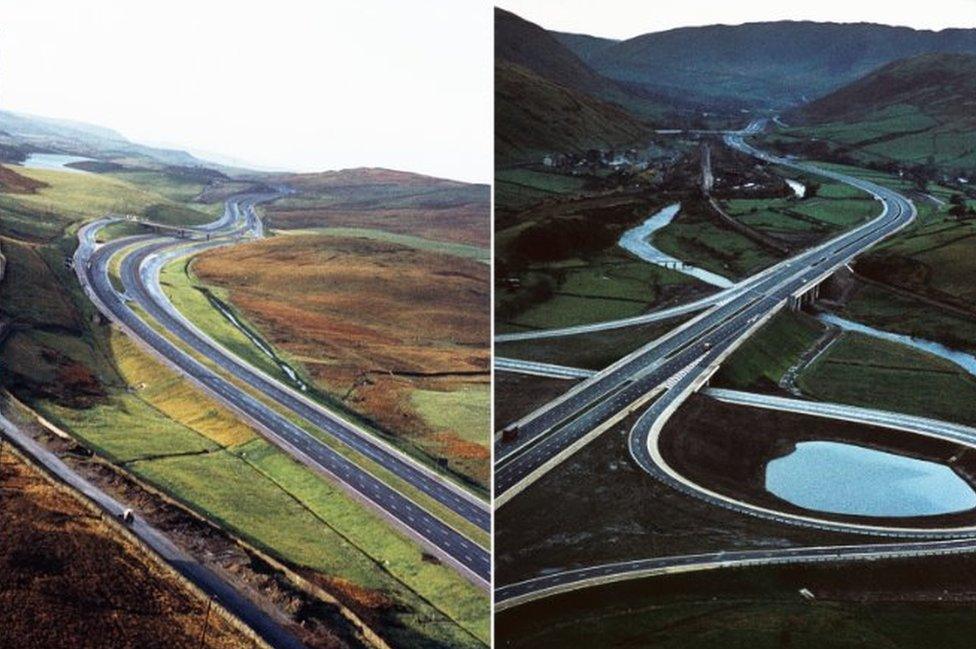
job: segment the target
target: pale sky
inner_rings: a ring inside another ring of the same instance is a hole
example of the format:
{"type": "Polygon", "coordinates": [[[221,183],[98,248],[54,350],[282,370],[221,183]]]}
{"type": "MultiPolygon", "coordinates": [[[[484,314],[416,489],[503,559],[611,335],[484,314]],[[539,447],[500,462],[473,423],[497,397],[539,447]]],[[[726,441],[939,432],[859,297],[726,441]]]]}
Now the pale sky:
{"type": "Polygon", "coordinates": [[[270,2],[203,0],[152,2],[113,0],[0,0],[0,107],[8,110],[84,121],[111,128],[136,141],[214,153],[264,167],[312,171],[362,166],[381,166],[470,181],[489,182],[492,172],[492,5],[484,0],[281,0],[270,2]]]}
{"type": "Polygon", "coordinates": [[[809,20],[825,22],[870,22],[935,30],[950,27],[976,28],[976,0],[926,0],[922,1],[894,0],[817,0],[810,2],[779,0],[756,0],[748,2],[737,2],[725,0],[679,0],[675,1],[629,0],[497,0],[497,5],[547,29],[623,39],[651,32],[662,31],[676,27],[782,20],[809,20]]]}

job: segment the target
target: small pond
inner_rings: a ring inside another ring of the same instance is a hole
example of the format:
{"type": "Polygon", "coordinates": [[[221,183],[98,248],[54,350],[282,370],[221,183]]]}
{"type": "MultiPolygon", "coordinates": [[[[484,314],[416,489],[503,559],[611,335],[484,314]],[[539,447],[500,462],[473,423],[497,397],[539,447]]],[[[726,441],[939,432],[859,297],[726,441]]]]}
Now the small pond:
{"type": "Polygon", "coordinates": [[[53,169],[78,173],[84,173],[83,170],[66,166],[72,163],[88,161],[92,160],[91,158],[61,154],[31,153],[27,157],[22,166],[29,168],[42,169],[53,169]]]}
{"type": "Polygon", "coordinates": [[[820,512],[878,517],[905,517],[947,514],[976,508],[976,491],[947,465],[845,443],[823,441],[799,442],[792,454],[769,461],[766,470],[766,489],[775,495],[799,507],[820,512]]]}

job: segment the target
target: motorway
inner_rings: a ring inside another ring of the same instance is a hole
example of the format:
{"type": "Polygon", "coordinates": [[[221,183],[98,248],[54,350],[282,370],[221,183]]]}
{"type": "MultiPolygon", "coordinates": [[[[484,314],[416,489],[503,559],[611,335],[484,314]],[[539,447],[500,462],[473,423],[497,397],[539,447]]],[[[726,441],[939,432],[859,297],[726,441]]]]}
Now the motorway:
{"type": "MultiPolygon", "coordinates": [[[[555,400],[519,420],[515,441],[496,441],[495,486],[496,506],[501,506],[595,436],[593,431],[606,429],[607,422],[618,421],[646,403],[680,372],[687,371],[687,381],[699,381],[750,335],[794,297],[817,284],[862,251],[907,225],[915,218],[915,208],[908,200],[891,190],[866,181],[758,151],[744,142],[745,132],[725,134],[727,145],[769,162],[826,176],[867,191],[878,199],[882,210],[875,219],[757,274],[739,285],[723,301],[580,383],[555,400]]],[[[672,402],[680,403],[682,390],[669,389],[654,407],[666,414],[672,402]]],[[[757,132],[751,124],[748,133],[757,132]]]]}
{"type": "Polygon", "coordinates": [[[558,594],[619,582],[657,576],[713,569],[785,564],[924,557],[976,552],[976,541],[969,538],[935,541],[921,541],[897,543],[884,543],[731,551],[651,558],[604,564],[550,574],[502,586],[495,590],[495,611],[501,611],[558,594]]]}
{"type": "MultiPolygon", "coordinates": [[[[631,456],[644,470],[674,488],[722,507],[786,523],[806,525],[823,529],[893,537],[892,542],[843,546],[726,552],[636,560],[563,571],[496,588],[496,611],[559,593],[631,579],[696,570],[787,563],[926,556],[976,551],[976,526],[946,529],[857,524],[783,513],[728,498],[692,482],[669,467],[658,449],[659,434],[670,416],[688,396],[702,388],[724,359],[743,341],[784,306],[863,251],[913,221],[916,209],[907,199],[886,188],[807,164],[771,156],[746,145],[741,134],[729,133],[725,138],[728,145],[767,161],[826,176],[871,192],[882,204],[881,214],[870,222],[784,262],[737,297],[723,303],[577,385],[565,395],[523,419],[520,437],[501,456],[500,467],[522,470],[522,483],[533,476],[521,467],[541,466],[539,457],[531,462],[523,458],[541,455],[553,458],[586,433],[586,415],[599,409],[607,398],[642,382],[645,390],[666,380],[665,388],[632,426],[628,442],[631,456]]],[[[880,425],[951,440],[976,449],[976,429],[927,419],[846,406],[710,389],[709,394],[724,401],[880,425]]],[[[498,484],[516,494],[520,486],[518,475],[498,484]]],[[[558,374],[565,374],[568,368],[559,367],[558,374]]]]}
{"type": "Polygon", "coordinates": [[[121,266],[121,277],[126,296],[133,300],[155,320],[184,343],[219,366],[289,410],[423,491],[431,497],[485,531],[490,531],[490,512],[487,504],[436,474],[431,470],[292,388],[283,384],[247,363],[217,343],[179,313],[162,291],[159,276],[162,267],[171,260],[200,251],[200,244],[188,248],[176,247],[167,241],[144,246],[124,257],[121,266]]]}
{"type": "MultiPolygon", "coordinates": [[[[605,564],[554,573],[506,585],[496,590],[496,610],[501,610],[562,593],[628,580],[702,570],[778,564],[934,556],[976,552],[975,528],[960,528],[949,530],[910,530],[890,528],[878,534],[895,537],[950,537],[936,540],[894,540],[883,543],[717,552],[678,556],[650,558],[605,564]]],[[[976,449],[976,429],[948,422],[890,412],[831,403],[817,402],[723,389],[705,388],[702,392],[708,396],[728,403],[797,413],[890,428],[952,441],[976,449]]],[[[797,523],[771,511],[769,517],[782,522],[797,523]]],[[[826,530],[859,531],[846,528],[830,528],[830,521],[824,521],[826,530]]],[[[639,435],[631,438],[639,445],[643,440],[639,435]]],[[[740,512],[754,514],[750,506],[740,512]]],[[[683,491],[688,490],[682,485],[672,484],[683,491]]],[[[659,410],[648,417],[660,416],[659,410]]],[[[661,408],[662,400],[654,405],[661,408]]]]}
{"type": "Polygon", "coordinates": [[[100,246],[96,242],[96,233],[113,219],[105,219],[85,225],[79,232],[79,246],[75,256],[75,270],[85,290],[98,309],[152,353],[250,422],[268,439],[300,461],[344,487],[349,494],[368,505],[480,587],[490,587],[490,556],[488,550],[341,454],[274,409],[202,363],[161,334],[129,307],[128,301],[135,301],[174,336],[225,372],[259,390],[264,395],[296,413],[343,444],[367,456],[480,527],[490,529],[488,506],[456,485],[362,431],[345,420],[233,356],[180,316],[158,288],[158,270],[169,259],[220,245],[228,245],[246,235],[259,237],[263,228],[252,204],[269,196],[250,196],[229,201],[222,219],[201,228],[211,239],[194,243],[186,250],[174,251],[187,246],[186,240],[148,235],[122,238],[100,246]],[[109,260],[124,250],[122,274],[125,292],[120,295],[108,277],[109,260]]]}
{"type": "Polygon", "coordinates": [[[976,444],[976,428],[929,418],[829,402],[811,401],[800,399],[716,388],[705,388],[701,392],[705,395],[723,402],[737,405],[802,414],[904,431],[943,439],[954,442],[971,445],[976,444]]]}
{"type": "Polygon", "coordinates": [[[496,371],[505,371],[551,378],[570,379],[587,378],[593,375],[594,371],[552,364],[495,356],[493,360],[493,365],[496,371]]]}

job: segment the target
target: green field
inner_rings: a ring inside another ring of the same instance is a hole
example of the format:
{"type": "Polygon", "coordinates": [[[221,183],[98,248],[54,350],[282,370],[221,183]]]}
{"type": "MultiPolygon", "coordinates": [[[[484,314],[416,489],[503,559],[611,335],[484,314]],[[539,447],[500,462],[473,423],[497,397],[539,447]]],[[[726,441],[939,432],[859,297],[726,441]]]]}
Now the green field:
{"type": "Polygon", "coordinates": [[[48,183],[49,187],[41,189],[35,194],[18,195],[16,201],[24,207],[56,214],[63,220],[103,216],[107,213],[119,213],[138,214],[172,223],[196,224],[213,220],[213,215],[202,209],[194,209],[176,201],[153,189],[132,184],[116,177],[87,173],[75,173],[53,170],[29,169],[25,168],[18,173],[48,183]]]}
{"type": "Polygon", "coordinates": [[[795,127],[777,130],[777,136],[789,140],[820,140],[844,147],[865,162],[894,162],[906,164],[930,163],[951,168],[970,168],[976,165],[976,131],[966,125],[934,118],[916,106],[904,104],[895,104],[860,116],[854,121],[838,121],[811,126],[795,127]]]}
{"type": "Polygon", "coordinates": [[[958,366],[941,358],[895,343],[846,331],[835,343],[798,377],[798,385],[804,393],[816,399],[924,416],[972,425],[976,423],[976,379],[958,366]]]}
{"type": "Polygon", "coordinates": [[[467,387],[448,392],[429,390],[415,390],[411,395],[412,404],[424,419],[434,428],[455,431],[466,441],[483,445],[490,436],[490,410],[491,390],[489,385],[467,387]]]}
{"type": "Polygon", "coordinates": [[[858,291],[840,312],[847,318],[885,330],[940,342],[950,347],[971,352],[976,351],[976,324],[971,317],[960,315],[908,295],[899,294],[878,286],[869,285],[858,291]]]}
{"type": "Polygon", "coordinates": [[[778,258],[743,235],[718,225],[714,220],[698,213],[683,210],[673,222],[656,233],[653,238],[653,244],[665,253],[694,265],[734,280],[746,277],[777,262],[778,258]]]}
{"type": "MultiPolygon", "coordinates": [[[[644,313],[660,302],[666,291],[697,284],[697,280],[686,275],[637,259],[621,249],[607,251],[591,259],[573,259],[530,268],[521,275],[522,290],[530,290],[534,283],[543,282],[557,287],[549,297],[518,313],[515,317],[497,323],[499,331],[518,331],[563,327],[630,317],[644,313]]],[[[503,312],[505,300],[519,298],[501,289],[495,293],[503,312]]]]}
{"type": "Polygon", "coordinates": [[[275,230],[274,234],[283,236],[294,235],[327,235],[341,237],[359,237],[389,242],[422,250],[453,255],[460,257],[488,261],[490,257],[490,253],[487,249],[472,245],[432,240],[410,235],[394,233],[378,229],[337,227],[323,227],[319,228],[281,230],[275,230]]]}
{"type": "Polygon", "coordinates": [[[495,202],[499,209],[510,211],[519,211],[548,198],[575,194],[581,192],[585,183],[584,179],[576,176],[517,168],[496,170],[494,190],[495,202]]]}

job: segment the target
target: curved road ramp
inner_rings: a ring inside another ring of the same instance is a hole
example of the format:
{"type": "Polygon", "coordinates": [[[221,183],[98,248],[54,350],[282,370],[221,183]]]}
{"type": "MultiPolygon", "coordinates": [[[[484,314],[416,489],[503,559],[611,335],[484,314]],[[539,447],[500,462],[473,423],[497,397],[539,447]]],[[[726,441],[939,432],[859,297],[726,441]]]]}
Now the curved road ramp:
{"type": "MultiPolygon", "coordinates": [[[[917,214],[910,200],[883,186],[803,162],[771,155],[746,144],[744,137],[760,129],[758,121],[742,132],[726,133],[725,140],[729,146],[762,160],[839,181],[868,192],[878,200],[880,211],[874,219],[774,266],[724,292],[721,299],[678,328],[599,372],[507,359],[496,360],[496,369],[577,381],[569,391],[507,427],[496,443],[496,501],[501,507],[547,472],[620,417],[621,412],[640,412],[630,431],[628,443],[631,458],[639,467],[669,487],[721,509],[787,524],[886,539],[856,544],[727,551],[638,559],[565,570],[495,587],[497,611],[563,593],[623,581],[684,572],[751,566],[932,556],[976,552],[976,525],[947,528],[839,521],[829,517],[786,512],[735,499],[690,480],[668,464],[659,446],[660,433],[671,416],[690,395],[701,390],[712,399],[748,407],[786,411],[888,428],[957,444],[966,449],[976,449],[976,429],[931,419],[843,405],[708,388],[708,380],[732,352],[781,309],[796,302],[857,255],[910,224],[917,214]]],[[[545,337],[548,332],[535,332],[530,337],[545,337]]],[[[554,335],[572,335],[560,329],[554,335]]]]}

